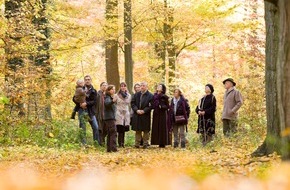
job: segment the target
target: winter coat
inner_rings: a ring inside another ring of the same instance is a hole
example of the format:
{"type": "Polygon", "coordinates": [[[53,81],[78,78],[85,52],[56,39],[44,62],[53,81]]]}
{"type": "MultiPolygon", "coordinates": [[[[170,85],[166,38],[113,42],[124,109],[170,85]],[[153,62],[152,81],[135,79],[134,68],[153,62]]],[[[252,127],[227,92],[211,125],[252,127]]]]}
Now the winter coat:
{"type": "Polygon", "coordinates": [[[129,126],[130,124],[130,111],[131,95],[129,94],[127,94],[127,97],[123,98],[120,93],[119,95],[118,93],[117,97],[117,101],[116,106],[117,110],[116,115],[116,125],[129,126]]]}
{"type": "Polygon", "coordinates": [[[196,111],[197,115],[199,111],[205,111],[205,115],[203,116],[198,116],[198,124],[197,133],[201,133],[203,134],[204,129],[206,130],[208,135],[216,134],[215,133],[215,121],[216,103],[216,99],[214,95],[212,94],[204,96],[199,102],[199,105],[197,106],[195,111],[196,111]]]}
{"type": "Polygon", "coordinates": [[[178,125],[176,124],[175,123],[175,116],[179,116],[183,115],[185,117],[186,121],[186,123],[182,124],[177,124],[180,125],[184,125],[188,124],[188,120],[190,116],[190,107],[187,100],[183,97],[185,96],[180,96],[180,98],[178,102],[177,101],[176,113],[174,113],[174,103],[173,98],[172,98],[170,106],[170,119],[172,127],[174,125],[178,125]]]}
{"type": "Polygon", "coordinates": [[[99,130],[101,131],[103,130],[103,126],[104,110],[104,104],[105,96],[107,96],[103,93],[104,92],[100,90],[96,93],[98,94],[97,97],[96,112],[96,117],[98,122],[99,130]]]}
{"type": "Polygon", "coordinates": [[[225,92],[224,97],[224,105],[222,115],[222,119],[235,120],[237,119],[238,115],[238,111],[242,105],[243,103],[243,101],[241,93],[234,87],[225,92]]]}
{"type": "MultiPolygon", "coordinates": [[[[97,95],[97,93],[93,86],[90,86],[87,90],[86,89],[86,87],[83,87],[83,91],[84,90],[86,90],[86,97],[86,101],[85,101],[87,105],[86,108],[90,117],[95,116],[96,114],[97,95]]],[[[80,105],[79,104],[75,99],[75,97],[74,95],[73,100],[76,105],[80,105]]]]}
{"type": "Polygon", "coordinates": [[[105,121],[110,120],[115,120],[116,118],[116,105],[114,101],[113,103],[113,99],[110,95],[106,95],[105,97],[104,106],[104,116],[103,120],[105,121]]]}
{"type": "Polygon", "coordinates": [[[153,110],[154,108],[153,115],[152,131],[151,136],[151,144],[154,145],[168,145],[169,143],[169,129],[168,120],[169,98],[167,95],[163,94],[159,94],[155,93],[154,95],[153,102],[153,110]]]}
{"type": "Polygon", "coordinates": [[[84,103],[86,100],[86,93],[82,86],[76,86],[75,95],[74,93],[74,98],[75,102],[80,103],[84,103]]]}
{"type": "Polygon", "coordinates": [[[144,93],[141,101],[141,97],[142,93],[140,92],[136,93],[132,99],[131,104],[131,106],[134,112],[133,114],[132,121],[132,130],[137,131],[150,131],[151,129],[151,112],[152,108],[153,94],[148,91],[144,93]],[[137,110],[143,110],[145,113],[141,115],[137,114],[137,110]]]}

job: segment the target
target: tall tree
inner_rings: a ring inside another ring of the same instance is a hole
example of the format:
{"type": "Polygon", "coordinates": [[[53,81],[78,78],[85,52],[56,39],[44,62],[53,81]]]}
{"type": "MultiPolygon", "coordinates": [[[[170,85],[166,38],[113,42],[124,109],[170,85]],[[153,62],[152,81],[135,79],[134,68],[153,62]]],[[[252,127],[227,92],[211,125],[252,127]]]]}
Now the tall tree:
{"type": "Polygon", "coordinates": [[[10,114],[17,113],[22,116],[25,115],[24,106],[24,95],[22,91],[23,86],[24,76],[23,69],[25,65],[24,49],[25,45],[25,39],[26,35],[24,31],[26,28],[24,24],[18,24],[20,23],[24,23],[28,20],[25,18],[27,14],[25,7],[26,0],[15,1],[11,0],[5,0],[5,17],[7,18],[8,28],[6,32],[5,47],[6,61],[7,61],[5,69],[5,78],[7,89],[7,96],[10,100],[9,106],[10,114]]]}
{"type": "Polygon", "coordinates": [[[118,0],[106,0],[106,24],[105,28],[106,36],[105,44],[106,64],[106,74],[108,83],[117,86],[119,86],[120,82],[119,70],[118,65],[118,0]]]}
{"type": "Polygon", "coordinates": [[[167,54],[168,56],[168,82],[169,90],[171,93],[174,89],[175,85],[174,81],[176,77],[175,72],[176,74],[176,65],[175,67],[176,61],[176,48],[174,42],[173,32],[174,28],[173,27],[174,17],[173,15],[174,11],[173,7],[172,7],[168,4],[167,0],[164,0],[165,16],[164,26],[163,33],[165,41],[167,54]]]}
{"type": "Polygon", "coordinates": [[[270,154],[276,151],[276,152],[281,153],[280,149],[281,143],[280,138],[280,124],[278,104],[277,80],[277,69],[278,47],[278,40],[279,42],[278,31],[279,22],[278,15],[278,7],[274,4],[265,0],[265,10],[266,32],[266,57],[265,68],[266,66],[265,72],[266,80],[266,98],[267,120],[267,134],[266,138],[261,146],[259,146],[257,150],[251,155],[256,156],[262,156],[270,154]]]}
{"type": "Polygon", "coordinates": [[[34,66],[38,68],[38,83],[40,86],[40,90],[38,94],[42,99],[38,98],[41,103],[35,108],[39,111],[38,116],[39,117],[46,120],[51,118],[51,110],[50,99],[51,95],[50,82],[50,74],[52,69],[49,61],[50,57],[50,33],[48,25],[49,23],[47,16],[47,0],[37,0],[35,3],[35,8],[36,12],[32,18],[32,22],[35,27],[35,32],[36,40],[35,44],[36,48],[36,52],[31,57],[32,60],[33,58],[34,66]]]}
{"type": "MultiPolygon", "coordinates": [[[[289,49],[290,41],[290,4],[289,0],[278,0],[278,11],[279,16],[278,27],[279,25],[278,33],[279,39],[278,43],[279,51],[278,49],[277,70],[277,83],[278,101],[277,105],[279,112],[280,125],[280,129],[282,132],[282,155],[283,159],[290,160],[290,103],[289,99],[290,93],[289,86],[290,88],[290,47],[289,49]]],[[[277,1],[273,1],[271,2],[276,3],[277,1]]]]}
{"type": "Polygon", "coordinates": [[[127,84],[129,91],[132,92],[133,82],[133,67],[132,48],[132,0],[124,0],[124,43],[124,48],[125,68],[125,80],[127,84]]]}

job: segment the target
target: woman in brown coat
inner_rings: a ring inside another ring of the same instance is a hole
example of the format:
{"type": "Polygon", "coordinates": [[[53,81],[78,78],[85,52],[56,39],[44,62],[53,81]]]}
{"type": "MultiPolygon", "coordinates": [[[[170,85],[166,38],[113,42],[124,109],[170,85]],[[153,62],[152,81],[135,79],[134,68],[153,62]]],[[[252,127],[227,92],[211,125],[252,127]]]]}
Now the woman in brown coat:
{"type": "Polygon", "coordinates": [[[153,110],[154,108],[153,115],[152,133],[151,138],[151,145],[159,145],[160,148],[164,148],[167,145],[169,145],[169,129],[168,120],[169,98],[166,94],[166,89],[165,85],[161,84],[157,86],[157,91],[154,95],[153,102],[153,110]]]}

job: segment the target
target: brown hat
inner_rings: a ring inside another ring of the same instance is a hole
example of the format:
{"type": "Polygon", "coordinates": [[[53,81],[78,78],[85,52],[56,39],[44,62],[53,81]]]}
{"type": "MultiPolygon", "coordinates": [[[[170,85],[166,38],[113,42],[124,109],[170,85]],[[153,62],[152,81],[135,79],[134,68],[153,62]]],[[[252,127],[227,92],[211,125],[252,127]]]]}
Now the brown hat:
{"type": "Polygon", "coordinates": [[[229,81],[233,83],[233,86],[236,86],[236,84],[232,78],[228,78],[224,80],[223,83],[224,85],[226,81],[229,81]]]}

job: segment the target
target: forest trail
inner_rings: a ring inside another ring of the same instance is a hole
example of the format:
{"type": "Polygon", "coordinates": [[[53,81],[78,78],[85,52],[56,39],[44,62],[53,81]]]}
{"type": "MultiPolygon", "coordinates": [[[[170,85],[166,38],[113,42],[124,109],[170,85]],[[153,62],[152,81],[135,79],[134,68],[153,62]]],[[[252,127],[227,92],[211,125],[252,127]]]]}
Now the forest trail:
{"type": "MultiPolygon", "coordinates": [[[[154,147],[145,150],[128,147],[123,149],[119,149],[119,152],[109,154],[102,148],[89,148],[69,151],[67,150],[41,148],[33,146],[11,147],[0,148],[0,169],[3,176],[9,176],[6,180],[0,182],[0,188],[8,181],[12,184],[24,183],[29,185],[31,180],[44,181],[50,180],[50,184],[57,184],[56,187],[63,186],[85,185],[84,190],[102,186],[101,190],[112,186],[113,189],[121,189],[125,186],[132,186],[132,189],[143,183],[144,188],[151,189],[151,185],[157,188],[156,184],[167,186],[172,184],[167,184],[169,178],[171,183],[177,180],[175,184],[188,185],[191,189],[209,179],[214,180],[221,179],[231,181],[231,180],[254,179],[266,179],[272,168],[280,167],[281,162],[280,157],[274,154],[268,157],[252,158],[249,156],[255,148],[245,141],[238,138],[231,139],[220,139],[219,142],[213,142],[206,147],[189,148],[185,150],[169,148],[161,149],[154,147]],[[181,184],[178,180],[182,180],[181,184]]],[[[76,189],[68,187],[65,189],[76,189]]],[[[49,185],[51,189],[55,188],[49,185]]]]}

